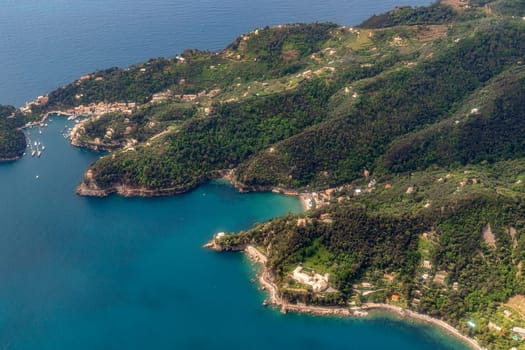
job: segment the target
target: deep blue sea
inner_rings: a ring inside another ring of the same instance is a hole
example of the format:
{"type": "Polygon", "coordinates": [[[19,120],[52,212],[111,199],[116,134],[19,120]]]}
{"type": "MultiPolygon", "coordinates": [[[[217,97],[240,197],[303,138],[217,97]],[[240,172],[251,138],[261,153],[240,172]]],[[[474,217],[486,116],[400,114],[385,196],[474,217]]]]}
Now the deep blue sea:
{"type": "Polygon", "coordinates": [[[426,5],[432,0],[172,0],[0,0],[0,104],[22,105],[26,101],[31,100],[94,70],[137,63],[153,57],[171,57],[188,48],[215,50],[224,48],[238,36],[259,27],[287,23],[329,21],[344,25],[355,25],[375,13],[380,13],[399,5],[426,5]]]}
{"type": "MultiPolygon", "coordinates": [[[[41,158],[25,157],[18,162],[0,165],[0,349],[27,349],[50,350],[73,349],[391,349],[466,349],[461,343],[432,327],[412,324],[385,317],[368,320],[357,320],[280,314],[277,310],[260,306],[265,296],[251,280],[254,276],[254,266],[241,254],[219,254],[200,248],[215,232],[247,229],[254,223],[301,209],[298,199],[270,194],[240,194],[225,184],[211,183],[187,194],[168,198],[126,199],[115,196],[102,199],[77,197],[73,192],[86,167],[97,158],[97,154],[71,147],[61,133],[67,121],[57,116],[41,134],[32,129],[30,137],[45,144],[46,150],[41,158]]],[[[396,0],[260,1],[224,0],[185,1],[161,0],[142,1],[132,0],[0,0],[0,103],[19,105],[95,69],[128,65],[153,57],[174,55],[189,47],[214,50],[223,48],[238,35],[259,26],[308,21],[331,21],[352,26],[372,14],[400,5],[396,0]]],[[[403,4],[424,4],[428,1],[412,0],[403,4]]]]}

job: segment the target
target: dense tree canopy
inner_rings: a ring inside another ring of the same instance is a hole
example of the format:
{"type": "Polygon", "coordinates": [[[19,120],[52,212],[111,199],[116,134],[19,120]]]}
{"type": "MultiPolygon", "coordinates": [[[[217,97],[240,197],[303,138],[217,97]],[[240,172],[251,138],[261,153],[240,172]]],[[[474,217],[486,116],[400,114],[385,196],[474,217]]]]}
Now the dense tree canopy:
{"type": "Polygon", "coordinates": [[[17,159],[23,152],[26,146],[26,141],[23,132],[18,129],[25,123],[23,117],[13,106],[4,106],[0,105],[0,160],[10,160],[17,159]]]}

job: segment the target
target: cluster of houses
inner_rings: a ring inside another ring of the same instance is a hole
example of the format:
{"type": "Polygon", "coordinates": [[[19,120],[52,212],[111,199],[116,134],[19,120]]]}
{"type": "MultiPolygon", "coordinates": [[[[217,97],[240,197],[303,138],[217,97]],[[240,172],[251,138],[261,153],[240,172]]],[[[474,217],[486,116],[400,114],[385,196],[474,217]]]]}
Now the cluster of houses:
{"type": "Polygon", "coordinates": [[[190,102],[200,97],[205,97],[210,98],[214,97],[222,91],[219,89],[215,89],[208,91],[204,90],[196,94],[183,94],[175,95],[172,91],[168,89],[168,90],[154,94],[150,102],[154,103],[162,101],[173,98],[178,98],[185,102],[190,102]]]}
{"type": "MultiPolygon", "coordinates": [[[[296,226],[299,227],[305,227],[315,221],[316,221],[316,219],[308,218],[298,218],[297,221],[296,226]]],[[[332,224],[334,221],[331,217],[329,213],[323,213],[318,217],[319,221],[328,224],[332,224]]]]}
{"type": "MultiPolygon", "coordinates": [[[[323,191],[313,192],[304,197],[305,204],[306,210],[315,208],[318,209],[328,205],[332,200],[336,199],[337,194],[345,189],[345,186],[341,186],[336,188],[330,188],[323,191]]],[[[342,196],[341,199],[342,201],[342,196]]]]}
{"type": "Polygon", "coordinates": [[[20,111],[24,113],[28,113],[31,112],[31,107],[33,106],[37,106],[46,104],[48,101],[48,97],[46,96],[38,96],[34,101],[28,102],[22,107],[21,106],[20,111]]]}
{"type": "Polygon", "coordinates": [[[100,76],[97,77],[94,75],[87,74],[89,75],[84,75],[79,78],[79,80],[75,83],[80,84],[80,82],[88,80],[95,79],[95,81],[103,81],[104,79],[104,78],[100,76]]]}
{"type": "MultiPolygon", "coordinates": [[[[61,111],[60,112],[66,115],[69,115],[74,118],[80,116],[91,116],[100,115],[111,112],[121,112],[127,114],[132,114],[133,110],[138,106],[135,102],[118,102],[108,103],[100,102],[98,103],[92,103],[88,105],[82,105],[61,111]]],[[[27,113],[31,112],[32,106],[42,105],[48,102],[48,96],[38,96],[36,100],[27,103],[22,107],[20,108],[20,112],[27,113]]],[[[82,96],[77,94],[75,97],[79,100],[82,96]]]]}
{"type": "Polygon", "coordinates": [[[129,103],[122,102],[106,103],[100,102],[98,103],[94,103],[87,105],[81,105],[73,108],[69,110],[63,111],[71,114],[75,116],[88,116],[101,115],[106,113],[115,112],[121,112],[125,114],[132,114],[133,110],[138,106],[135,102],[127,102],[129,103]]]}
{"type": "MultiPolygon", "coordinates": [[[[511,329],[513,335],[512,338],[516,341],[525,339],[525,327],[515,326],[511,329]]],[[[489,321],[487,326],[491,330],[500,333],[504,332],[504,328],[491,321],[489,321]]],[[[508,310],[504,310],[503,312],[505,317],[509,319],[512,315],[512,312],[508,310]]],[[[467,322],[467,326],[470,328],[476,328],[477,325],[471,320],[467,322]]]]}

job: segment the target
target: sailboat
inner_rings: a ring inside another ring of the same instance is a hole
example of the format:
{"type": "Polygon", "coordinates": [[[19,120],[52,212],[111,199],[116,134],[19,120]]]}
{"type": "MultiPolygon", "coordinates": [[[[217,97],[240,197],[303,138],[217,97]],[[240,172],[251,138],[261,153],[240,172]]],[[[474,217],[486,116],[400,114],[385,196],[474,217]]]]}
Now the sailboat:
{"type": "Polygon", "coordinates": [[[36,151],[37,157],[40,157],[42,153],[41,149],[40,151],[37,144],[36,148],[36,151]]]}

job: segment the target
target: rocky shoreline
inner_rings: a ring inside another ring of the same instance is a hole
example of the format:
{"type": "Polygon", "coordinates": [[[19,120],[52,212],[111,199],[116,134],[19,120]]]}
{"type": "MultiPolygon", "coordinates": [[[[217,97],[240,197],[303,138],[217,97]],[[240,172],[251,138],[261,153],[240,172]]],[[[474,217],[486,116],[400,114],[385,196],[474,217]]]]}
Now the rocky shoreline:
{"type": "MultiPolygon", "coordinates": [[[[76,187],[76,194],[81,196],[104,197],[108,196],[112,194],[117,194],[126,197],[154,197],[167,196],[185,193],[191,191],[205,182],[199,183],[191,187],[179,187],[155,189],[150,189],[143,187],[135,187],[119,184],[114,185],[108,188],[102,189],[95,183],[90,174],[90,170],[88,170],[83,181],[76,187]]],[[[222,170],[217,172],[217,177],[206,180],[223,179],[229,182],[235,189],[241,193],[258,192],[271,192],[291,196],[299,197],[302,206],[305,211],[309,209],[307,202],[308,193],[301,193],[297,191],[275,187],[253,187],[247,186],[232,178],[232,170],[222,170]]]]}
{"type": "Polygon", "coordinates": [[[0,158],[0,163],[1,163],[13,162],[18,160],[22,157],[18,156],[15,156],[17,157],[4,158],[0,158]]]}
{"type": "MultiPolygon", "coordinates": [[[[266,267],[267,257],[252,245],[248,245],[239,247],[234,251],[243,251],[251,261],[261,265],[262,269],[257,276],[262,289],[266,291],[268,295],[267,303],[279,308],[282,313],[292,312],[315,315],[324,316],[359,317],[367,316],[369,311],[383,312],[394,315],[402,319],[430,324],[436,326],[464,342],[471,348],[477,350],[485,349],[475,340],[464,335],[458,330],[444,321],[400,307],[388,304],[376,303],[366,303],[360,306],[349,307],[327,306],[317,306],[301,304],[291,304],[281,298],[278,286],[275,284],[272,272],[266,267]]],[[[203,247],[223,252],[224,249],[218,245],[215,239],[203,247]]]]}
{"type": "Polygon", "coordinates": [[[170,188],[162,189],[156,189],[154,190],[141,187],[133,187],[125,185],[116,185],[106,189],[102,189],[95,185],[96,184],[83,182],[78,185],[76,189],[76,194],[82,196],[105,197],[115,193],[124,197],[159,197],[180,194],[190,191],[191,189],[170,188]]]}

